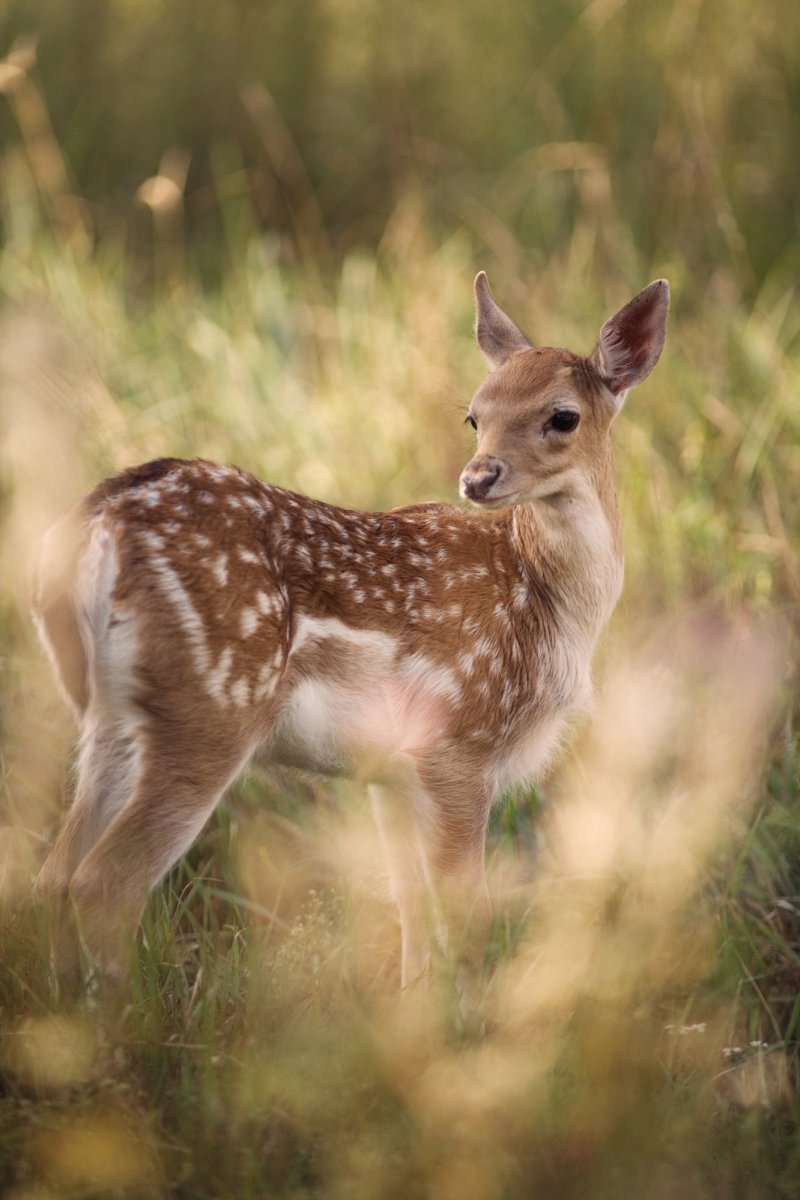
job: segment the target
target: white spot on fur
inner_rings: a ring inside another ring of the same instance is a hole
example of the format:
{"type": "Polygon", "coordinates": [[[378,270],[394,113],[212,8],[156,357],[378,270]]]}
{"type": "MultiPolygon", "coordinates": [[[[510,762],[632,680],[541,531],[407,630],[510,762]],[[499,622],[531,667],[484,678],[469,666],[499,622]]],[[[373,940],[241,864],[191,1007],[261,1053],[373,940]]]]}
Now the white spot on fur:
{"type": "Polygon", "coordinates": [[[473,651],[464,651],[459,654],[457,660],[459,667],[464,674],[469,675],[473,668],[475,660],[475,655],[473,651]]]}
{"type": "Polygon", "coordinates": [[[240,624],[241,636],[246,639],[251,637],[257,630],[259,622],[259,617],[257,609],[246,607],[241,610],[240,617],[240,624]]]}
{"type": "Polygon", "coordinates": [[[210,464],[205,467],[207,477],[221,483],[227,483],[236,478],[237,473],[230,468],[214,464],[210,464]]]}
{"type": "Polygon", "coordinates": [[[230,692],[231,699],[236,706],[241,707],[246,707],[250,702],[250,687],[246,677],[240,677],[236,682],[231,685],[230,692]]]}
{"type": "Polygon", "coordinates": [[[272,663],[266,663],[260,669],[256,681],[254,692],[254,700],[259,703],[262,702],[273,694],[278,682],[279,676],[278,672],[272,663]]]}
{"type": "Polygon", "coordinates": [[[211,565],[213,575],[220,587],[226,587],[228,582],[228,557],[225,553],[221,552],[211,565]]]}
{"type": "Polygon", "coordinates": [[[498,602],[495,606],[493,611],[494,615],[506,625],[510,625],[510,621],[504,602],[498,602]]]}
{"type": "Polygon", "coordinates": [[[150,530],[144,530],[140,535],[142,539],[151,550],[158,552],[163,551],[166,546],[166,541],[164,537],[156,531],[150,530]]]}
{"type": "Polygon", "coordinates": [[[279,610],[279,603],[276,596],[268,594],[262,591],[257,591],[255,598],[257,607],[259,612],[264,616],[271,616],[276,614],[279,610]]]}
{"type": "Polygon", "coordinates": [[[476,658],[485,657],[493,657],[495,654],[495,644],[487,637],[482,637],[474,644],[473,651],[476,658]]]}
{"type": "Polygon", "coordinates": [[[216,665],[209,673],[207,677],[207,685],[211,693],[220,704],[225,704],[225,688],[233,663],[233,649],[227,645],[222,651],[216,665]]]}

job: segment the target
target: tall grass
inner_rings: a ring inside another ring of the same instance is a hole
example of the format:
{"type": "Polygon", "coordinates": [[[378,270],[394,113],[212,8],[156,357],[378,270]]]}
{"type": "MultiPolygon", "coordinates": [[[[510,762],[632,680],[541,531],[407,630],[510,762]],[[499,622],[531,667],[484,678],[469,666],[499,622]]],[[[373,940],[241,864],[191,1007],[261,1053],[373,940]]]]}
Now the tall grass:
{"type": "MultiPolygon", "coordinates": [[[[370,508],[452,495],[469,446],[461,411],[484,372],[472,339],[470,289],[477,243],[467,230],[434,237],[418,192],[397,199],[377,250],[352,250],[335,270],[321,271],[305,227],[294,233],[304,266],[290,263],[277,239],[230,237],[231,268],[207,291],[183,251],[179,160],[169,160],[143,199],[154,222],[152,294],[130,277],[132,261],[112,239],[94,249],[81,204],[66,205],[59,142],[51,136],[8,156],[2,200],[6,242],[0,267],[0,460],[3,815],[0,851],[0,1189],[17,1200],[82,1196],[277,1197],[630,1198],[795,1197],[800,1180],[796,1087],[800,918],[796,615],[800,595],[796,533],[800,523],[797,322],[790,289],[774,280],[756,298],[722,271],[705,305],[674,247],[649,254],[584,200],[547,260],[524,254],[509,225],[495,222],[494,287],[536,340],[588,351],[601,321],[649,276],[671,274],[676,290],[666,358],[617,420],[616,441],[628,567],[625,596],[600,655],[597,711],[539,794],[515,794],[495,816],[488,845],[495,924],[473,1009],[465,1019],[445,964],[426,989],[397,990],[398,935],[365,802],[354,785],[254,775],[240,782],[191,852],[153,896],[131,964],[131,990],[122,1009],[92,991],[71,1005],[50,996],[45,921],[30,902],[32,879],[69,784],[69,726],[29,627],[26,597],[31,545],[47,519],[105,473],[156,454],[208,454],[325,498],[370,508]]],[[[559,47],[584,35],[565,26],[559,47]]]]}
{"type": "MultiPolygon", "coordinates": [[[[798,134],[798,7],[785,0],[755,7],[743,0],[536,0],[496,0],[490,8],[476,0],[442,0],[435,6],[413,0],[396,9],[378,0],[291,0],[129,4],[122,0],[8,0],[0,14],[0,44],[22,57],[39,54],[35,76],[47,98],[51,120],[86,221],[102,236],[123,231],[130,244],[145,245],[147,226],[131,202],[140,185],[158,171],[164,152],[180,148],[188,157],[178,172],[193,238],[207,270],[218,277],[222,257],[204,249],[247,221],[291,235],[320,254],[377,245],[400,198],[416,189],[436,230],[461,224],[496,257],[508,256],[516,243],[530,248],[537,269],[570,239],[576,219],[588,211],[594,217],[603,276],[629,271],[634,257],[680,259],[703,292],[710,281],[732,277],[750,301],[763,290],[793,285],[798,269],[797,184],[793,166],[798,134]]],[[[42,113],[17,94],[13,114],[0,110],[0,132],[13,142],[18,119],[37,137],[42,113]]],[[[73,219],[62,203],[59,220],[73,219]]]]}

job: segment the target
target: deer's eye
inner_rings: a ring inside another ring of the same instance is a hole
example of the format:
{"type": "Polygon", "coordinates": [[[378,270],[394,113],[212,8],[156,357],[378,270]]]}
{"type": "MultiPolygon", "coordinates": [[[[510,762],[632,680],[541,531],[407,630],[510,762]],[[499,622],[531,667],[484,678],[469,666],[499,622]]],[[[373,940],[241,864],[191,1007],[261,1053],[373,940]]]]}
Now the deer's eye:
{"type": "Polygon", "coordinates": [[[469,413],[465,419],[465,424],[469,424],[473,429],[473,430],[477,430],[477,423],[474,417],[469,413]]]}
{"type": "Polygon", "coordinates": [[[553,415],[549,423],[549,427],[560,433],[567,433],[572,431],[578,426],[580,419],[580,414],[572,410],[565,410],[557,410],[553,415]]]}

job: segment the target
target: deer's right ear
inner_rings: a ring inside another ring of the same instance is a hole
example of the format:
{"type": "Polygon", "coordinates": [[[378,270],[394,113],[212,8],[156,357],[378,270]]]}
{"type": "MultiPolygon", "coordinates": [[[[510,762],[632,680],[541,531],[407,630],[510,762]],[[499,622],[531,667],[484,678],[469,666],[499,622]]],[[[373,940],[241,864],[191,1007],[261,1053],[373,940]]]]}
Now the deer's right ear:
{"type": "Polygon", "coordinates": [[[646,378],[658,361],[664,344],[666,323],[669,307],[669,286],[666,280],[658,279],[640,292],[620,311],[603,325],[591,360],[619,407],[622,403],[628,390],[646,378]]]}
{"type": "Polygon", "coordinates": [[[511,319],[502,311],[493,298],[485,272],[480,271],[475,278],[474,289],[476,305],[476,336],[479,348],[492,368],[499,367],[518,351],[531,348],[530,342],[511,319]]]}

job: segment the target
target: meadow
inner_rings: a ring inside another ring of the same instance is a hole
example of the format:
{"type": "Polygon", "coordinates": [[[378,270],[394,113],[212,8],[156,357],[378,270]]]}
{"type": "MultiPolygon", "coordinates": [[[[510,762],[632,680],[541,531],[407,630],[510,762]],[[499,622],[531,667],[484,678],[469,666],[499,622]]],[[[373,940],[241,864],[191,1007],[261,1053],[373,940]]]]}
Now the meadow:
{"type": "Polygon", "coordinates": [[[787,48],[800,19],[790,7],[649,2],[645,5],[500,4],[490,31],[478,5],[444,5],[449,23],[412,4],[405,25],[371,2],[289,6],[199,5],[199,33],[181,7],[38,3],[3,13],[0,335],[0,1194],[18,1200],[102,1197],[569,1200],[794,1200],[800,1188],[800,689],[800,355],[798,195],[787,160],[797,129],[797,69],[787,48]],[[365,796],[356,783],[253,773],[236,784],[187,857],[151,896],[123,1004],[91,986],[79,999],[55,998],[49,977],[47,922],[31,886],[70,790],[73,730],[31,626],[27,600],[36,538],[52,518],[105,474],[163,453],[232,461],[283,486],[363,509],[455,496],[459,471],[473,451],[463,414],[486,369],[472,338],[472,276],[486,268],[497,296],[535,341],[589,353],[601,322],[651,278],[668,276],[674,292],[665,356],[616,421],[615,452],[626,552],[626,588],[596,662],[597,707],[538,790],[509,795],[493,817],[488,848],[494,920],[474,1012],[465,1021],[447,962],[427,987],[398,991],[399,936],[365,796]],[[58,51],[65,41],[85,53],[81,86],[58,51]],[[225,82],[245,100],[246,137],[225,102],[225,82]],[[173,48],[159,74],[154,46],[173,48]],[[504,54],[481,53],[489,31],[504,54]],[[217,82],[206,96],[196,62],[217,82]],[[27,37],[33,11],[41,43],[27,37]]]}

